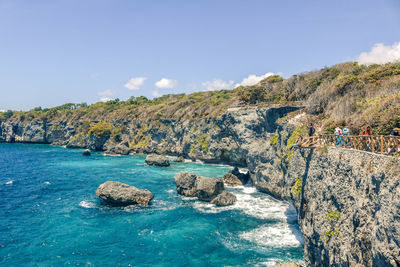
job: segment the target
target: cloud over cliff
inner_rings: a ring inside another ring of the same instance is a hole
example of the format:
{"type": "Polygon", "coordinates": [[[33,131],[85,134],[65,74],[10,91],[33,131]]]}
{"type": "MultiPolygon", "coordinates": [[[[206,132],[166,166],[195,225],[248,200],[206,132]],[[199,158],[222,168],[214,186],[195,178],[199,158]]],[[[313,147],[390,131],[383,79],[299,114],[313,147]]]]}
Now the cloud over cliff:
{"type": "Polygon", "coordinates": [[[382,64],[395,62],[400,61],[400,42],[391,45],[385,45],[382,43],[375,44],[371,50],[372,51],[362,53],[359,55],[358,60],[357,60],[359,64],[371,65],[372,64],[382,64]]]}

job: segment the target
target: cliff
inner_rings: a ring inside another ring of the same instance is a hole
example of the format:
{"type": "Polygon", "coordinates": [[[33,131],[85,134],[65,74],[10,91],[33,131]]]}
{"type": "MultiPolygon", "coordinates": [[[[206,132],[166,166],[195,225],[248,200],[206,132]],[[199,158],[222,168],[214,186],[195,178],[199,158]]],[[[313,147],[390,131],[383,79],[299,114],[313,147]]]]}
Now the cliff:
{"type": "Polygon", "coordinates": [[[69,147],[87,147],[112,153],[126,154],[139,152],[148,153],[153,152],[180,155],[209,162],[224,162],[249,168],[252,182],[259,190],[293,203],[298,211],[299,224],[305,240],[305,260],[308,266],[352,266],[359,264],[366,266],[396,266],[400,264],[400,235],[398,231],[399,222],[400,201],[398,197],[400,190],[400,167],[397,159],[358,151],[333,148],[325,148],[318,151],[310,149],[303,149],[292,151],[287,149],[305,129],[303,125],[307,117],[302,108],[294,106],[284,106],[275,108],[241,109],[226,112],[217,118],[186,119],[180,120],[150,120],[119,121],[112,125],[107,125],[102,122],[96,122],[97,128],[89,128],[85,135],[79,129],[85,127],[84,123],[71,120],[53,123],[1,121],[0,126],[0,141],[13,142],[13,141],[57,144],[69,147]],[[122,128],[118,131],[113,131],[116,125],[122,128]]]}
{"type": "Polygon", "coordinates": [[[300,227],[305,241],[305,262],[311,266],[354,266],[358,264],[365,266],[400,266],[400,236],[397,230],[399,225],[399,159],[357,151],[333,148],[290,150],[299,135],[304,134],[305,124],[311,121],[318,126],[318,132],[331,133],[338,126],[346,126],[356,135],[364,125],[372,125],[375,134],[389,134],[392,128],[400,126],[400,63],[382,65],[360,66],[355,63],[344,63],[312,72],[295,75],[287,79],[274,75],[256,85],[212,92],[199,92],[191,94],[167,95],[151,100],[144,97],[132,97],[126,101],[113,100],[91,105],[71,103],[48,109],[36,108],[26,112],[9,111],[0,113],[0,142],[21,142],[55,144],[73,148],[87,148],[113,154],[154,153],[182,156],[212,163],[219,162],[248,167],[251,175],[251,182],[261,191],[291,202],[297,207],[300,227]]]}

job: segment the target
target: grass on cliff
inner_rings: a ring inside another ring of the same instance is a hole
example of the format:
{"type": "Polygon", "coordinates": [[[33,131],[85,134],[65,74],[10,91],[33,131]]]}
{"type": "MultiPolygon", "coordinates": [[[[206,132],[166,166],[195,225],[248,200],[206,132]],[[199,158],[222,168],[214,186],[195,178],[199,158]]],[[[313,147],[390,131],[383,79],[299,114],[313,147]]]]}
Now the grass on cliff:
{"type": "Polygon", "coordinates": [[[252,86],[240,86],[232,90],[227,90],[200,92],[189,94],[169,94],[150,100],[145,97],[132,97],[125,101],[113,100],[104,103],[100,102],[90,105],[84,103],[78,104],[69,103],[56,107],[43,109],[38,107],[26,112],[18,111],[12,111],[0,112],[0,120],[15,120],[28,121],[37,120],[54,122],[71,120],[78,121],[110,121],[161,119],[182,119],[218,117],[231,106],[244,105],[256,105],[261,106],[295,104],[305,105],[309,114],[313,115],[316,123],[323,126],[325,132],[330,133],[337,127],[348,127],[354,135],[367,125],[371,125],[375,134],[387,134],[395,127],[400,127],[400,63],[393,63],[382,65],[360,65],[354,62],[350,62],[327,67],[320,70],[298,74],[286,79],[277,75],[271,76],[252,86]]]}

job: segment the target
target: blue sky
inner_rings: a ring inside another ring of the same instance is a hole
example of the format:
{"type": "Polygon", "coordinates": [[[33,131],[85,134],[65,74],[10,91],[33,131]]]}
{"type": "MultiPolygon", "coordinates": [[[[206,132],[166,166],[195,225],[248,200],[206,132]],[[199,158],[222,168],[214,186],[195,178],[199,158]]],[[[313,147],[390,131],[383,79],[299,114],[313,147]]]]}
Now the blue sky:
{"type": "Polygon", "coordinates": [[[150,98],[158,94],[190,92],[225,87],[232,88],[250,75],[260,76],[270,72],[280,73],[285,77],[301,72],[312,70],[342,62],[357,60],[361,52],[369,52],[378,42],[390,47],[400,42],[400,0],[357,0],[313,1],[285,0],[277,1],[229,0],[179,1],[161,0],[157,1],[113,0],[0,0],[0,109],[30,109],[36,106],[49,107],[69,102],[78,103],[82,102],[93,103],[105,98],[125,98],[144,95],[150,98]]]}

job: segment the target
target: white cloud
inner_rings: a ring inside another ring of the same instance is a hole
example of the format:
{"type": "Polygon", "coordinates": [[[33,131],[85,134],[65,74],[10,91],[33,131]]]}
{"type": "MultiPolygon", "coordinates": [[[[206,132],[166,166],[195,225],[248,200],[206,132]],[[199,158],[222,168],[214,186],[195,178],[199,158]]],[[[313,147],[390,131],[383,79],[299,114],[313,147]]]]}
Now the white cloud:
{"type": "Polygon", "coordinates": [[[106,102],[114,99],[107,97],[102,97],[101,99],[100,97],[100,102],[106,102]]]}
{"type": "Polygon", "coordinates": [[[241,83],[236,84],[235,87],[240,86],[249,86],[254,85],[258,83],[262,80],[270,76],[275,75],[275,73],[269,72],[262,75],[258,76],[254,74],[250,74],[248,77],[243,79],[241,83]]]}
{"type": "Polygon", "coordinates": [[[110,91],[112,90],[104,90],[106,91],[98,92],[99,97],[100,96],[111,96],[114,94],[110,91]]]}
{"type": "Polygon", "coordinates": [[[211,91],[225,89],[231,89],[231,88],[234,83],[234,81],[232,80],[227,81],[220,79],[216,78],[211,81],[207,81],[202,83],[202,86],[205,87],[206,90],[211,91]]]}
{"type": "Polygon", "coordinates": [[[387,46],[382,43],[375,44],[371,50],[372,51],[362,53],[359,55],[358,60],[357,60],[359,64],[371,65],[372,64],[383,64],[387,63],[400,61],[400,42],[396,43],[391,46],[389,45],[387,46]]]}
{"type": "Polygon", "coordinates": [[[124,86],[130,90],[139,90],[140,88],[144,83],[144,81],[148,78],[146,77],[133,77],[135,78],[131,78],[124,86]]]}
{"type": "Polygon", "coordinates": [[[159,97],[161,95],[159,91],[157,90],[153,91],[152,90],[152,95],[155,97],[159,97]]]}
{"type": "Polygon", "coordinates": [[[155,85],[156,87],[161,89],[162,88],[164,89],[171,88],[175,87],[178,83],[178,82],[179,81],[170,79],[164,78],[162,78],[162,79],[156,82],[155,85]]]}

